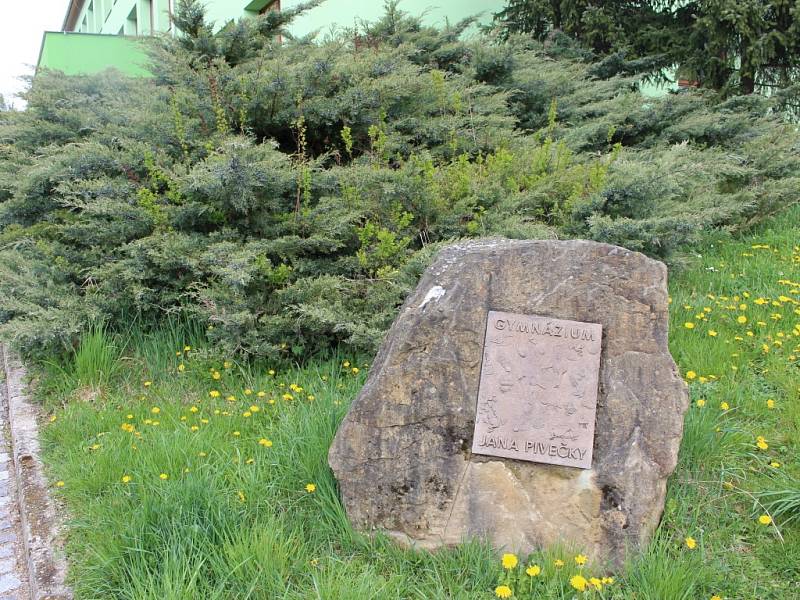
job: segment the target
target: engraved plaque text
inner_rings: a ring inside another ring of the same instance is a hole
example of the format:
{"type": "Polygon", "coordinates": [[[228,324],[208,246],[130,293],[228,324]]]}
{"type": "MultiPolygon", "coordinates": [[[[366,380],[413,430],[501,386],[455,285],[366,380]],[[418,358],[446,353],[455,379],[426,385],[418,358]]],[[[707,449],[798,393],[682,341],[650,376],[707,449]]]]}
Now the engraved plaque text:
{"type": "Polygon", "coordinates": [[[602,333],[601,325],[538,316],[489,311],[481,372],[472,453],[589,469],[591,465],[594,434],[602,333]]]}

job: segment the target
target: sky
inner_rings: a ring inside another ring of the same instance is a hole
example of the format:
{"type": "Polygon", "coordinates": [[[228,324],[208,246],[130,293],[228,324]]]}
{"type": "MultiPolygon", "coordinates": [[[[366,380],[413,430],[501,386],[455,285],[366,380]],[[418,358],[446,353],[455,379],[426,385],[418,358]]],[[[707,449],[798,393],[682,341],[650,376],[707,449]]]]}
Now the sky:
{"type": "Polygon", "coordinates": [[[20,75],[32,75],[37,61],[44,31],[49,30],[60,30],[70,0],[0,0],[0,93],[8,104],[12,104],[19,108],[23,107],[22,101],[13,95],[24,89],[27,84],[17,79],[20,75]]]}

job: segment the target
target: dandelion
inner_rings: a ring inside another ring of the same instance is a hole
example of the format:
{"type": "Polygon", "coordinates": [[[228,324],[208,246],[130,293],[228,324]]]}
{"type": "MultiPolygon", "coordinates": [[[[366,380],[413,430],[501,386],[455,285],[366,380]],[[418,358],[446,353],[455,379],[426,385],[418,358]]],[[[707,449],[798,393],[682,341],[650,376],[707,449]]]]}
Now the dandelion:
{"type": "Polygon", "coordinates": [[[253,392],[252,389],[247,388],[247,389],[244,390],[244,394],[250,396],[248,395],[252,395],[253,392]]]}
{"type": "Polygon", "coordinates": [[[305,489],[308,493],[312,493],[315,492],[316,488],[316,485],[313,483],[308,483],[307,485],[306,483],[305,489]]]}
{"type": "Polygon", "coordinates": [[[262,446],[267,448],[272,447],[273,444],[271,440],[265,438],[261,438],[258,443],[262,446]]]}
{"type": "Polygon", "coordinates": [[[770,466],[774,468],[779,468],[781,465],[781,463],[776,461],[773,461],[769,463],[770,466]]]}
{"type": "Polygon", "coordinates": [[[516,555],[509,553],[507,553],[502,556],[502,567],[508,570],[512,569],[516,567],[518,563],[518,559],[516,555]]]}
{"type": "Polygon", "coordinates": [[[160,479],[163,480],[167,480],[169,477],[169,475],[165,473],[161,473],[159,476],[160,479]]]}
{"type": "Polygon", "coordinates": [[[243,491],[241,491],[241,490],[237,492],[237,495],[240,502],[243,503],[246,501],[246,497],[243,491]]]}
{"type": "Polygon", "coordinates": [[[588,582],[586,578],[578,574],[571,577],[569,581],[571,586],[578,591],[582,592],[586,589],[588,582]]]}
{"type": "Polygon", "coordinates": [[[182,363],[178,365],[177,370],[180,372],[184,372],[186,367],[184,367],[186,366],[182,363]]]}
{"type": "Polygon", "coordinates": [[[495,588],[495,593],[496,597],[503,599],[507,599],[512,597],[513,592],[509,586],[505,585],[500,585],[495,588]]]}
{"type": "Polygon", "coordinates": [[[129,475],[123,475],[121,479],[122,483],[127,484],[132,480],[132,477],[129,475]]]}
{"type": "Polygon", "coordinates": [[[728,403],[723,401],[723,402],[720,403],[720,409],[724,411],[730,410],[729,409],[730,407],[728,403]]]}
{"type": "Polygon", "coordinates": [[[345,368],[349,368],[350,366],[350,362],[348,361],[344,361],[343,363],[343,367],[345,368]]]}
{"type": "Polygon", "coordinates": [[[564,565],[565,564],[563,560],[559,559],[556,559],[554,562],[554,566],[557,568],[562,568],[564,565]]]}
{"type": "Polygon", "coordinates": [[[249,411],[252,413],[256,413],[260,411],[260,407],[256,405],[252,405],[249,407],[249,411]]]}
{"type": "Polygon", "coordinates": [[[232,365],[233,364],[229,361],[224,361],[223,366],[224,369],[230,369],[232,365]]]}
{"type": "Polygon", "coordinates": [[[209,392],[209,396],[212,398],[218,398],[222,395],[221,394],[218,390],[212,390],[209,392]]]}
{"type": "Polygon", "coordinates": [[[235,437],[239,437],[241,435],[240,432],[241,431],[233,431],[232,434],[235,437]]]}
{"type": "Polygon", "coordinates": [[[697,377],[697,373],[695,371],[691,370],[688,370],[685,376],[687,380],[693,380],[697,377]]]}
{"type": "Polygon", "coordinates": [[[691,322],[685,322],[684,325],[685,328],[690,330],[694,328],[695,328],[695,323],[691,322]]]}
{"type": "Polygon", "coordinates": [[[710,600],[723,600],[722,597],[716,594],[712,596],[711,596],[710,600]]]}
{"type": "Polygon", "coordinates": [[[143,387],[150,387],[152,385],[152,381],[145,381],[143,385],[145,386],[143,387]]]}
{"type": "Polygon", "coordinates": [[[355,375],[357,375],[359,372],[359,368],[355,367],[354,366],[351,370],[351,372],[355,375]]]}
{"type": "Polygon", "coordinates": [[[581,554],[577,554],[574,558],[575,563],[580,566],[586,565],[585,564],[587,560],[587,556],[581,554]]]}
{"type": "Polygon", "coordinates": [[[60,488],[65,486],[65,482],[62,480],[58,480],[55,485],[60,488]]]}
{"type": "Polygon", "coordinates": [[[260,392],[257,392],[257,397],[262,398],[263,398],[266,396],[266,392],[262,391],[258,391],[260,392]]]}
{"type": "Polygon", "coordinates": [[[766,402],[768,410],[769,409],[774,409],[775,407],[775,401],[772,399],[768,399],[766,402]]]}
{"type": "Polygon", "coordinates": [[[268,372],[269,375],[271,376],[275,376],[276,372],[272,369],[271,368],[268,372]]]}
{"type": "Polygon", "coordinates": [[[603,586],[602,581],[600,578],[594,577],[590,577],[589,582],[595,589],[599,591],[601,590],[603,586]]]}
{"type": "Polygon", "coordinates": [[[696,540],[692,537],[691,536],[685,538],[685,544],[688,549],[692,550],[696,548],[697,544],[696,540]]]}
{"type": "Polygon", "coordinates": [[[183,349],[184,352],[188,352],[191,351],[191,346],[186,345],[183,349]]]}
{"type": "Polygon", "coordinates": [[[715,337],[718,335],[717,331],[713,330],[710,330],[707,332],[710,337],[715,337]]]}
{"type": "Polygon", "coordinates": [[[758,521],[761,524],[766,526],[771,524],[772,523],[772,519],[769,515],[765,514],[759,516],[758,521]]]}
{"type": "Polygon", "coordinates": [[[189,410],[193,413],[196,413],[200,410],[197,408],[198,407],[193,405],[189,410]]]}
{"type": "Polygon", "coordinates": [[[699,399],[696,401],[696,405],[700,408],[704,407],[706,402],[705,401],[704,399],[699,399]]]}
{"type": "Polygon", "coordinates": [[[759,436],[759,440],[757,438],[756,445],[759,449],[763,451],[767,450],[770,447],[764,438],[759,436]]]}
{"type": "Polygon", "coordinates": [[[526,574],[532,577],[538,576],[541,572],[541,570],[540,566],[536,565],[531,565],[533,566],[529,566],[526,570],[526,574]]]}
{"type": "Polygon", "coordinates": [[[155,406],[151,408],[151,413],[154,414],[158,414],[162,411],[161,410],[159,407],[155,406]]]}
{"type": "Polygon", "coordinates": [[[218,380],[222,377],[221,376],[220,372],[215,370],[216,371],[213,371],[211,375],[213,380],[218,380]]]}
{"type": "Polygon", "coordinates": [[[743,315],[741,315],[737,317],[737,321],[739,324],[743,324],[747,323],[747,317],[743,315]]]}

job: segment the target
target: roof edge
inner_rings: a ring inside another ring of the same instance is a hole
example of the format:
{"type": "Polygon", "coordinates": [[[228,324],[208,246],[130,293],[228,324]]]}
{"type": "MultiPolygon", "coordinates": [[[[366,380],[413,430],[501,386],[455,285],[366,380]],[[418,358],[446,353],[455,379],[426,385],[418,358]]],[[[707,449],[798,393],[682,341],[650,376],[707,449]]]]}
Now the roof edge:
{"type": "Polygon", "coordinates": [[[85,0],[71,0],[65,15],[62,27],[62,31],[74,31],[75,25],[83,6],[85,0]]]}

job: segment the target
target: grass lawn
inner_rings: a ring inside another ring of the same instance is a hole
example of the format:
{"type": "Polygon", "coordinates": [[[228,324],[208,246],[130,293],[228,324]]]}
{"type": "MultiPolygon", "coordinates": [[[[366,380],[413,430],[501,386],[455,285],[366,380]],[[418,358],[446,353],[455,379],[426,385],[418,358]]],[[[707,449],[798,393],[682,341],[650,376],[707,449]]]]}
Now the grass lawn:
{"type": "Polygon", "coordinates": [[[616,576],[581,595],[570,585],[571,576],[607,576],[600,565],[575,565],[576,548],[520,557],[518,566],[506,571],[490,548],[475,542],[434,554],[400,549],[382,537],[363,538],[349,527],[326,461],[328,447],[339,422],[365,379],[369,357],[337,356],[304,369],[280,370],[231,363],[207,350],[200,330],[181,325],[148,334],[135,330],[123,337],[98,332],[87,337],[69,366],[44,366],[36,392],[52,416],[43,433],[48,465],[55,492],[69,510],[68,543],[72,582],[78,598],[195,599],[441,599],[494,598],[497,585],[508,583],[516,598],[624,598],[652,600],[800,598],[800,246],[800,211],[797,207],[746,238],[736,239],[721,234],[698,249],[689,267],[671,276],[671,350],[692,390],[678,469],[671,480],[663,522],[647,552],[616,576]],[[535,563],[541,571],[531,577],[524,570],[535,563]]]}

